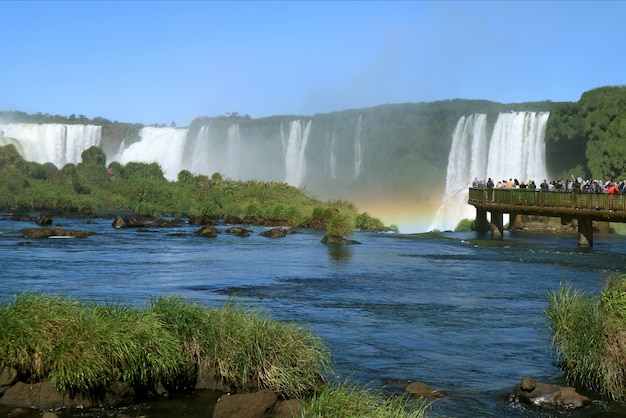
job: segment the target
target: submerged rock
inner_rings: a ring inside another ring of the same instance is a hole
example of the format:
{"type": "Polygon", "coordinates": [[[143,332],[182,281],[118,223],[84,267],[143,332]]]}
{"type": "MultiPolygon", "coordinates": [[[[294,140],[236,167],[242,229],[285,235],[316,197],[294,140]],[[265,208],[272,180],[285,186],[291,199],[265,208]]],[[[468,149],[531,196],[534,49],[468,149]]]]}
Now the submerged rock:
{"type": "Polygon", "coordinates": [[[97,233],[89,231],[73,230],[68,230],[60,228],[52,227],[50,228],[29,228],[21,229],[19,232],[23,234],[23,238],[30,238],[34,239],[51,238],[57,237],[72,238],[84,238],[90,236],[97,235],[97,233]]]}

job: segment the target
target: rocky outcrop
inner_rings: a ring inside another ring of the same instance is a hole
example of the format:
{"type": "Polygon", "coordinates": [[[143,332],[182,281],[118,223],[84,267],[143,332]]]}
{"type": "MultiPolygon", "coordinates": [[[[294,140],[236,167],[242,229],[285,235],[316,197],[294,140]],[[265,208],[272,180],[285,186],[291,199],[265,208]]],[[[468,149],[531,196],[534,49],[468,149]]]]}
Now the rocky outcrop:
{"type": "Polygon", "coordinates": [[[567,386],[561,386],[537,382],[533,377],[525,377],[520,383],[516,385],[511,393],[507,395],[508,401],[517,403],[520,402],[540,406],[556,406],[570,409],[583,407],[591,402],[589,398],[576,392],[575,388],[567,386]]]}
{"type": "Polygon", "coordinates": [[[97,235],[97,233],[89,231],[73,230],[68,230],[60,228],[54,227],[49,228],[29,228],[21,229],[20,232],[24,238],[38,239],[54,237],[65,237],[84,238],[90,236],[97,235]]]}

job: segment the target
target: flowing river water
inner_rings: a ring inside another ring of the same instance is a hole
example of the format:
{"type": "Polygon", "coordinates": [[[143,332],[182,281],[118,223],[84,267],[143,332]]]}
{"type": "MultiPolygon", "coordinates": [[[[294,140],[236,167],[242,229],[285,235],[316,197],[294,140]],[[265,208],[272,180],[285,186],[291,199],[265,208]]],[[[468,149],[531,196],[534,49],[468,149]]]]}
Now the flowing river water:
{"type": "MultiPolygon", "coordinates": [[[[363,244],[331,248],[320,243],[323,231],[306,230],[276,240],[258,235],[265,228],[253,227],[251,236],[245,238],[223,233],[213,240],[194,235],[197,225],[144,231],[112,228],[110,219],[56,219],[54,223],[65,228],[96,231],[98,235],[82,239],[24,240],[16,232],[34,223],[0,220],[0,301],[10,300],[18,292],[31,291],[68,295],[87,301],[126,303],[141,306],[152,296],[176,294],[210,307],[219,307],[229,300],[270,313],[275,318],[297,322],[321,336],[331,351],[337,378],[380,388],[389,380],[422,381],[447,395],[434,404],[428,416],[465,417],[601,417],[626,415],[626,406],[585,393],[595,401],[589,406],[577,411],[547,410],[506,403],[505,395],[526,375],[545,383],[566,384],[549,345],[550,335],[545,315],[546,293],[567,282],[578,290],[598,294],[608,271],[626,271],[626,236],[595,237],[593,249],[578,248],[575,235],[537,234],[505,232],[504,240],[495,242],[471,232],[420,235],[356,232],[352,237],[363,244]]],[[[124,409],[126,416],[167,417],[204,417],[216,394],[205,392],[154,401],[124,409]]],[[[58,411],[59,416],[110,416],[111,411],[58,411]]],[[[0,417],[11,409],[0,409],[0,417]]]]}

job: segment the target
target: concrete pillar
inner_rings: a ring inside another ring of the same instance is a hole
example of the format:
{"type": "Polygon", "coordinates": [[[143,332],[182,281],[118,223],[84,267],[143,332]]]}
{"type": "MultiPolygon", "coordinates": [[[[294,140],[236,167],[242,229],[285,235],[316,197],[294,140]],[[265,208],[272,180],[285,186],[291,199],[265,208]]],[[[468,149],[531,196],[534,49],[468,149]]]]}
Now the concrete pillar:
{"type": "Polygon", "coordinates": [[[593,244],[593,223],[592,219],[588,218],[578,218],[578,246],[584,246],[591,247],[593,244]]]}
{"type": "Polygon", "coordinates": [[[476,208],[475,228],[477,232],[485,232],[489,230],[489,223],[487,219],[487,211],[484,209],[476,208]]]}
{"type": "Polygon", "coordinates": [[[492,239],[503,239],[503,212],[491,211],[491,222],[490,226],[492,239]]]}

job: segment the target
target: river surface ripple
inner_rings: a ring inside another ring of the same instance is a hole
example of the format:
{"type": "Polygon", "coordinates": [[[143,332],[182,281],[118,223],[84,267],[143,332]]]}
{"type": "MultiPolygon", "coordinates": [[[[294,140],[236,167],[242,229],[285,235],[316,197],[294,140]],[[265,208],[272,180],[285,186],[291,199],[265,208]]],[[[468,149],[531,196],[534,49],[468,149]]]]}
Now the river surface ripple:
{"type": "MultiPolygon", "coordinates": [[[[18,292],[35,291],[72,296],[86,301],[130,303],[141,307],[151,296],[177,294],[208,306],[219,307],[229,300],[268,312],[274,317],[299,323],[322,337],[331,351],[337,378],[379,387],[391,379],[423,381],[448,395],[434,404],[429,416],[473,417],[625,416],[625,406],[593,397],[593,405],[577,411],[540,410],[507,403],[504,396],[526,375],[548,383],[565,384],[549,346],[550,337],[545,316],[546,292],[568,283],[584,292],[599,293],[607,271],[626,271],[626,236],[595,237],[593,249],[578,248],[576,237],[506,232],[502,242],[478,241],[475,233],[444,233],[436,235],[413,235],[356,232],[352,237],[363,244],[332,248],[319,243],[324,232],[307,230],[276,240],[258,235],[265,229],[252,226],[253,234],[245,238],[223,233],[214,240],[195,236],[196,225],[146,231],[112,228],[110,219],[83,219],[56,219],[63,228],[96,231],[99,235],[83,239],[27,240],[18,237],[17,231],[33,223],[0,221],[0,301],[10,300],[18,292]]],[[[207,416],[199,395],[176,396],[167,407],[160,401],[137,406],[145,417],[172,417],[172,406],[183,416],[207,416]]],[[[81,411],[80,416],[100,416],[105,413],[81,411]]],[[[79,416],[65,411],[60,416],[79,416]]]]}

